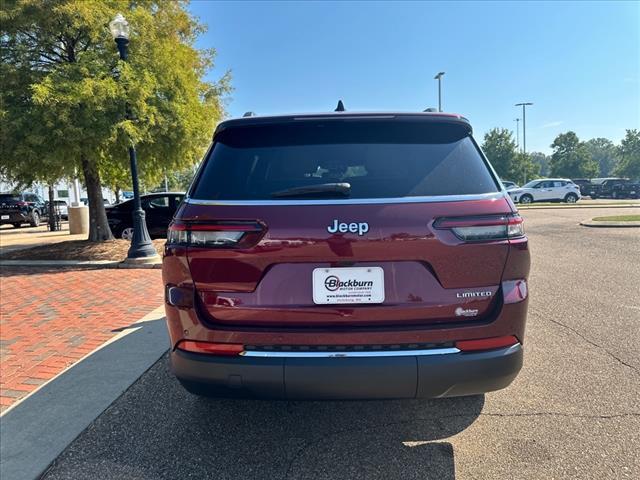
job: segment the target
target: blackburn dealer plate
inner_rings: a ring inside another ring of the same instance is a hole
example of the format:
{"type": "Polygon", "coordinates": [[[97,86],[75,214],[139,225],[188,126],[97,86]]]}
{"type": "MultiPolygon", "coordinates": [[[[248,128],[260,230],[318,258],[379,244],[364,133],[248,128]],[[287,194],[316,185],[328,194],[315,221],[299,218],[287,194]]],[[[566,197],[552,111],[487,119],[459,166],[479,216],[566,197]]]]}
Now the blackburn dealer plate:
{"type": "Polygon", "coordinates": [[[380,303],[384,302],[384,273],[381,267],[352,267],[347,268],[318,268],[313,270],[313,300],[315,304],[361,304],[380,303]]]}

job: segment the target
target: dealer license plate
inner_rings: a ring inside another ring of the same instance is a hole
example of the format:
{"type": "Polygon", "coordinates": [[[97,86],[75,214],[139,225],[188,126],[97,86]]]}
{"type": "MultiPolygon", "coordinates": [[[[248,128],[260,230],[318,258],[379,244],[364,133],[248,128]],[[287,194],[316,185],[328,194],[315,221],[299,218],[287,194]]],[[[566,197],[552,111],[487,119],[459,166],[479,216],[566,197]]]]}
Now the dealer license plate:
{"type": "Polygon", "coordinates": [[[360,304],[383,303],[385,298],[384,279],[384,270],[380,267],[345,267],[343,268],[318,268],[313,270],[312,280],[313,286],[313,300],[315,304],[360,304]]]}

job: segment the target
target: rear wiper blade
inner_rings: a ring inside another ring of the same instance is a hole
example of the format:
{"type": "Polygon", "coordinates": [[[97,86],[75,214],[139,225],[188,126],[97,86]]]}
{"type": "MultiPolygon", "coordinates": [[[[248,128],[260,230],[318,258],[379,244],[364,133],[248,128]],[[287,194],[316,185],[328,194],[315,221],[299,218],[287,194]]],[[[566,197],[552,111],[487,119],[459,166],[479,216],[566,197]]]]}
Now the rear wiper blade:
{"type": "Polygon", "coordinates": [[[345,196],[350,196],[351,187],[350,183],[344,182],[339,183],[327,183],[291,188],[271,193],[271,197],[289,197],[304,196],[318,194],[324,195],[325,194],[333,194],[345,196]]]}

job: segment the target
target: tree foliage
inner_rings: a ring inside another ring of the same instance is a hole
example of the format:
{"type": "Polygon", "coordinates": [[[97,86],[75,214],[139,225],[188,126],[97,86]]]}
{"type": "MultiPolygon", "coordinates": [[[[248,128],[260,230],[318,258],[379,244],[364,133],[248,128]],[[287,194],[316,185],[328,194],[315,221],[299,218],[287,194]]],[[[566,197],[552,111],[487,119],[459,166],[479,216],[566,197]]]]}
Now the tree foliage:
{"type": "Polygon", "coordinates": [[[515,157],[512,169],[511,178],[515,179],[516,182],[520,182],[520,184],[524,184],[531,180],[540,177],[540,165],[533,161],[532,155],[519,152],[515,157]]]}
{"type": "Polygon", "coordinates": [[[48,173],[57,179],[76,170],[83,172],[90,203],[90,240],[102,240],[110,237],[100,190],[102,177],[114,186],[128,169],[127,149],[130,143],[136,144],[141,176],[150,181],[159,179],[165,170],[186,168],[199,160],[216,124],[224,116],[222,97],[230,90],[228,74],[213,84],[204,80],[205,75],[213,66],[214,50],[197,50],[193,43],[205,29],[186,10],[185,3],[171,0],[16,0],[4,2],[0,13],[1,76],[3,80],[1,95],[0,127],[3,150],[3,170],[10,177],[19,177],[29,172],[48,173]],[[116,47],[107,26],[118,11],[126,16],[131,28],[128,62],[119,61],[116,47]],[[127,107],[132,115],[125,118],[127,107]]]}
{"type": "Polygon", "coordinates": [[[549,175],[549,157],[541,152],[531,152],[529,155],[532,162],[538,166],[539,171],[539,175],[545,177],[549,175]]]}
{"type": "Polygon", "coordinates": [[[613,172],[616,166],[618,159],[617,154],[617,150],[613,142],[605,138],[595,138],[587,141],[585,144],[592,159],[598,163],[599,167],[599,175],[602,177],[610,176],[613,172]]]}
{"type": "Polygon", "coordinates": [[[597,176],[599,167],[597,162],[593,160],[585,143],[580,141],[575,132],[570,131],[566,133],[559,134],[551,145],[553,152],[549,163],[551,176],[571,178],[589,178],[597,176]]]}
{"type": "Polygon", "coordinates": [[[534,178],[539,174],[539,168],[531,159],[528,155],[517,152],[515,142],[511,131],[503,128],[494,128],[485,134],[482,148],[485,154],[498,174],[502,179],[520,182],[534,178]]]}
{"type": "Polygon", "coordinates": [[[625,136],[618,149],[619,162],[614,173],[623,177],[627,177],[636,180],[640,179],[640,130],[636,129],[628,129],[625,136]]]}
{"type": "Polygon", "coordinates": [[[493,167],[501,178],[507,180],[511,180],[510,175],[516,154],[516,145],[511,131],[503,128],[494,128],[485,134],[482,149],[493,167]]]}

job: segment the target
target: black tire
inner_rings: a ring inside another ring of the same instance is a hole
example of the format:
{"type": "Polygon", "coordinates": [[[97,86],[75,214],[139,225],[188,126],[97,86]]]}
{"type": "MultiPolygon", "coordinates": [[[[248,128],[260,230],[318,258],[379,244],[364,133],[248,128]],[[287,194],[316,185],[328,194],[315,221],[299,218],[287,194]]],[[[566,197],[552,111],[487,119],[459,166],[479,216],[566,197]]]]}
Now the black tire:
{"type": "Polygon", "coordinates": [[[565,196],[564,201],[566,203],[576,203],[578,200],[578,198],[576,194],[570,193],[565,196]]]}
{"type": "Polygon", "coordinates": [[[29,223],[31,227],[38,227],[40,224],[40,216],[38,211],[34,209],[31,213],[30,219],[29,223]]]}
{"type": "Polygon", "coordinates": [[[529,204],[533,203],[533,198],[532,196],[528,194],[525,194],[521,196],[519,200],[519,203],[524,204],[529,204]]]}
{"type": "Polygon", "coordinates": [[[597,195],[593,194],[591,194],[590,197],[593,201],[594,200],[598,198],[597,195]]]}
{"type": "Polygon", "coordinates": [[[22,224],[20,223],[14,223],[12,224],[14,228],[21,228],[22,224]]]}

